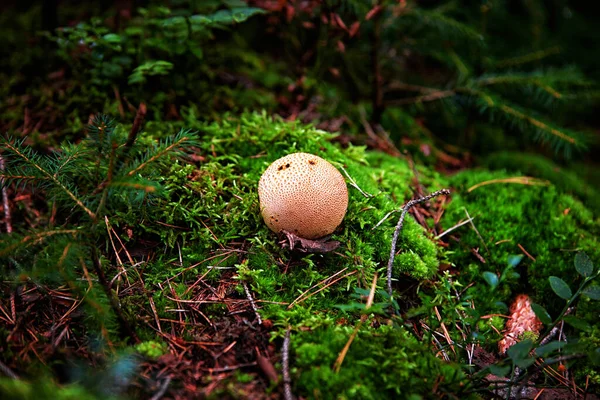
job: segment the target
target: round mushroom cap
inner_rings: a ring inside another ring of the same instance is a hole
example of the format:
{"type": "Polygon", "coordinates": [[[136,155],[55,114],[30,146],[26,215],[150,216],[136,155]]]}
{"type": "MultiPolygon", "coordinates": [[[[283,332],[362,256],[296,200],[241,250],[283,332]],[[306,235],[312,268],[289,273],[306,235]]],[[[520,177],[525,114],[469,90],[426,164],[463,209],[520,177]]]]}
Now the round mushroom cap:
{"type": "Polygon", "coordinates": [[[348,191],[344,178],[336,168],[327,161],[317,156],[306,153],[292,153],[273,162],[266,170],[260,178],[258,190],[261,212],[264,220],[270,229],[278,233],[285,230],[303,238],[310,239],[320,238],[332,233],[342,221],[346,213],[348,202],[348,191]]]}

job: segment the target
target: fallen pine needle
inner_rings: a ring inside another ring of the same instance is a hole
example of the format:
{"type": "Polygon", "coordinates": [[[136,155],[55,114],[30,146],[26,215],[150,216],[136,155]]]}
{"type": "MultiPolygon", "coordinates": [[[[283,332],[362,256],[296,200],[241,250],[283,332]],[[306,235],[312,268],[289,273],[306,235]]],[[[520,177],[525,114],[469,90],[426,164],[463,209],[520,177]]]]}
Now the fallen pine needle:
{"type": "MultiPolygon", "coordinates": [[[[339,371],[347,353],[351,345],[363,323],[367,320],[367,315],[366,313],[362,315],[360,320],[344,347],[339,354],[334,364],[334,370],[337,374],[339,371]]],[[[367,311],[371,306],[373,302],[374,298],[377,280],[377,274],[375,274],[369,294],[365,308],[367,311]]]]}
{"type": "Polygon", "coordinates": [[[511,183],[527,185],[546,186],[550,184],[550,181],[535,178],[526,176],[519,176],[521,177],[516,177],[496,179],[491,180],[487,181],[481,182],[467,189],[468,193],[480,187],[487,185],[499,183],[511,183]]]}

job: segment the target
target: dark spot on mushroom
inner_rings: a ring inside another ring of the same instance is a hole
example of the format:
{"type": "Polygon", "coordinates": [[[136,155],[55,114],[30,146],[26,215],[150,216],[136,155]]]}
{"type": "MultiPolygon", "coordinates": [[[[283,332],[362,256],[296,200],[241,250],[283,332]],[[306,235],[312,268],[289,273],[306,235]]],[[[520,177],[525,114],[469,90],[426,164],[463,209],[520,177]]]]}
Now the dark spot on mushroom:
{"type": "Polygon", "coordinates": [[[308,161],[310,165],[316,165],[316,161],[314,160],[310,160],[308,161]]]}
{"type": "Polygon", "coordinates": [[[285,167],[288,168],[289,168],[291,164],[289,163],[287,163],[285,167]]]}
{"type": "Polygon", "coordinates": [[[278,167],[278,171],[280,171],[284,169],[285,167],[282,165],[278,167]]]}

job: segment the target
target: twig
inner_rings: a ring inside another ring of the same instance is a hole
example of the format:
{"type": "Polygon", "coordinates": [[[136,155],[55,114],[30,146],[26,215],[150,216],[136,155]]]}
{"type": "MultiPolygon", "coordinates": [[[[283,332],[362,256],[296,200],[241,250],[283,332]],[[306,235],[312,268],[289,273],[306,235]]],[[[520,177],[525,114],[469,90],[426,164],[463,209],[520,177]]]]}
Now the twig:
{"type": "Polygon", "coordinates": [[[151,397],[151,400],[158,400],[162,398],[166,392],[172,379],[169,375],[164,381],[161,386],[158,392],[151,397]]]}
{"type": "Polygon", "coordinates": [[[139,106],[130,132],[126,141],[124,149],[124,157],[136,141],[137,135],[141,129],[142,124],[147,112],[147,108],[145,103],[141,102],[139,106]]]}
{"type": "Polygon", "coordinates": [[[289,327],[286,332],[283,344],[282,351],[282,365],[283,373],[284,395],[284,400],[293,400],[293,396],[291,388],[291,381],[289,369],[289,358],[290,338],[291,330],[289,327]]]}
{"type": "Polygon", "coordinates": [[[392,272],[393,266],[396,250],[397,241],[401,230],[403,226],[405,216],[408,211],[414,206],[422,202],[430,200],[432,198],[442,194],[447,195],[451,192],[447,189],[442,189],[420,198],[411,200],[402,208],[402,212],[396,227],[393,235],[390,253],[390,257],[388,262],[387,271],[387,284],[388,294],[392,297],[392,272]]]}
{"type": "Polygon", "coordinates": [[[517,177],[512,177],[508,178],[496,179],[481,182],[467,189],[468,194],[469,193],[478,188],[486,185],[500,183],[510,183],[528,185],[547,186],[551,183],[549,181],[535,178],[526,176],[521,176],[517,177]]]}
{"type": "Polygon", "coordinates": [[[258,312],[258,309],[252,296],[250,291],[249,290],[247,285],[246,282],[242,282],[242,284],[246,293],[246,295],[257,318],[258,324],[262,326],[262,320],[258,312]]]}
{"type": "MultiPolygon", "coordinates": [[[[558,324],[557,325],[553,327],[549,333],[541,340],[539,345],[542,346],[548,343],[555,338],[563,326],[558,324]]],[[[569,315],[574,309],[574,307],[570,307],[565,311],[564,316],[569,315]]]]}
{"type": "Polygon", "coordinates": [[[378,227],[384,222],[394,213],[401,211],[401,209],[399,210],[393,210],[387,213],[386,214],[376,225],[371,228],[371,230],[375,230],[378,227]]]}
{"type": "MultiPolygon", "coordinates": [[[[359,271],[358,270],[354,270],[328,283],[324,286],[304,297],[303,297],[306,292],[306,291],[297,298],[289,305],[288,304],[288,309],[290,309],[293,305],[301,302],[304,301],[310,297],[315,295],[320,292],[331,286],[339,281],[355,274],[359,271]]],[[[326,278],[329,279],[331,278],[326,278]]]]}
{"type": "Polygon", "coordinates": [[[98,250],[92,246],[91,251],[92,262],[99,280],[110,302],[111,306],[117,317],[117,319],[121,328],[129,337],[131,342],[139,343],[140,341],[136,333],[125,317],[117,299],[112,291],[104,273],[98,253],[98,250]]]}
{"type": "Polygon", "coordinates": [[[517,245],[525,255],[533,261],[535,262],[536,261],[535,257],[534,257],[529,253],[525,250],[525,249],[521,244],[517,244],[517,245]]]}
{"type": "Polygon", "coordinates": [[[18,375],[17,375],[7,366],[1,361],[0,362],[0,371],[1,371],[7,376],[11,378],[16,380],[19,379],[18,375]]]}
{"type": "MultiPolygon", "coordinates": [[[[10,207],[8,199],[8,193],[3,176],[0,180],[0,185],[2,188],[2,196],[4,215],[4,220],[6,228],[6,233],[12,233],[12,228],[10,207]]],[[[0,171],[4,172],[5,166],[4,159],[0,154],[0,171]]]]}
{"type": "Polygon", "coordinates": [[[350,185],[358,190],[364,197],[369,198],[373,197],[373,195],[366,192],[361,189],[355,181],[348,173],[342,165],[341,167],[340,167],[342,171],[346,176],[350,182],[350,185]]]}
{"type": "Polygon", "coordinates": [[[475,225],[472,221],[473,219],[468,212],[469,211],[465,208],[464,208],[467,218],[471,220],[470,223],[472,227],[476,233],[483,245],[486,250],[486,251],[489,256],[489,250],[486,244],[478,230],[475,225]]]}
{"type": "Polygon", "coordinates": [[[458,228],[471,222],[474,218],[475,217],[473,217],[459,223],[443,232],[434,238],[435,240],[439,239],[452,231],[458,228]]]}

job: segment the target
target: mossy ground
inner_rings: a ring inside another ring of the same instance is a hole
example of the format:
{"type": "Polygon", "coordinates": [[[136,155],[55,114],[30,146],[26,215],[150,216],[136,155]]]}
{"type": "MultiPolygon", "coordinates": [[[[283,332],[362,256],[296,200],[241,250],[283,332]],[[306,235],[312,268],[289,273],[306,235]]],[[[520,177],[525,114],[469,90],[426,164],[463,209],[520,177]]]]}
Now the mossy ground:
{"type": "MultiPolygon", "coordinates": [[[[142,141],[165,137],[180,126],[199,131],[200,144],[192,159],[175,161],[154,173],[164,190],[142,209],[123,210],[110,217],[110,223],[123,241],[123,248],[143,278],[143,286],[121,282],[120,303],[145,344],[137,346],[148,358],[142,366],[147,377],[161,378],[160,371],[185,370],[185,379],[174,383],[174,391],[194,390],[190,385],[211,387],[211,396],[242,398],[261,391],[264,397],[277,396],[278,387],[262,377],[255,363],[256,351],[269,355],[280,368],[279,347],[285,331],[291,328],[291,356],[293,393],[308,398],[396,398],[441,397],[450,393],[464,397],[475,396],[466,349],[453,347],[430,332],[445,323],[455,343],[471,343],[475,337],[488,350],[494,352],[502,319],[480,319],[484,315],[506,314],[506,306],[517,293],[528,293],[555,317],[563,305],[548,286],[548,275],[558,276],[574,287],[578,280],[572,265],[575,250],[585,250],[598,265],[598,222],[582,203],[553,185],[535,186],[503,183],[489,184],[467,192],[472,185],[509,176],[506,172],[474,170],[447,176],[405,160],[351,145],[343,148],[333,140],[335,135],[298,123],[290,123],[261,114],[225,115],[216,123],[199,123],[191,107],[180,123],[149,123],[142,141]],[[271,162],[286,154],[301,151],[319,155],[345,171],[364,193],[351,185],[348,215],[333,236],[342,246],[332,253],[304,255],[281,249],[277,235],[269,230],[260,217],[257,188],[260,175],[271,162]],[[445,187],[453,189],[452,198],[431,200],[417,217],[408,216],[400,237],[393,275],[398,317],[389,313],[390,300],[385,291],[385,271],[398,212],[377,225],[390,212],[398,209],[419,190],[427,193],[445,187]],[[334,371],[334,363],[363,315],[367,315],[338,372],[334,371]],[[468,210],[479,233],[467,224],[439,240],[435,236],[465,219],[468,210]],[[245,283],[257,302],[264,324],[260,326],[246,299],[245,283]],[[364,301],[374,277],[378,276],[373,309],[365,313],[364,301]],[[492,291],[482,276],[485,270],[501,276],[499,286],[492,291]]],[[[582,336],[597,342],[597,321],[590,320],[594,313],[584,307],[582,313],[595,326],[582,336]]],[[[140,384],[138,391],[157,390],[140,384]]],[[[24,372],[33,370],[17,362],[24,372]]]]}

